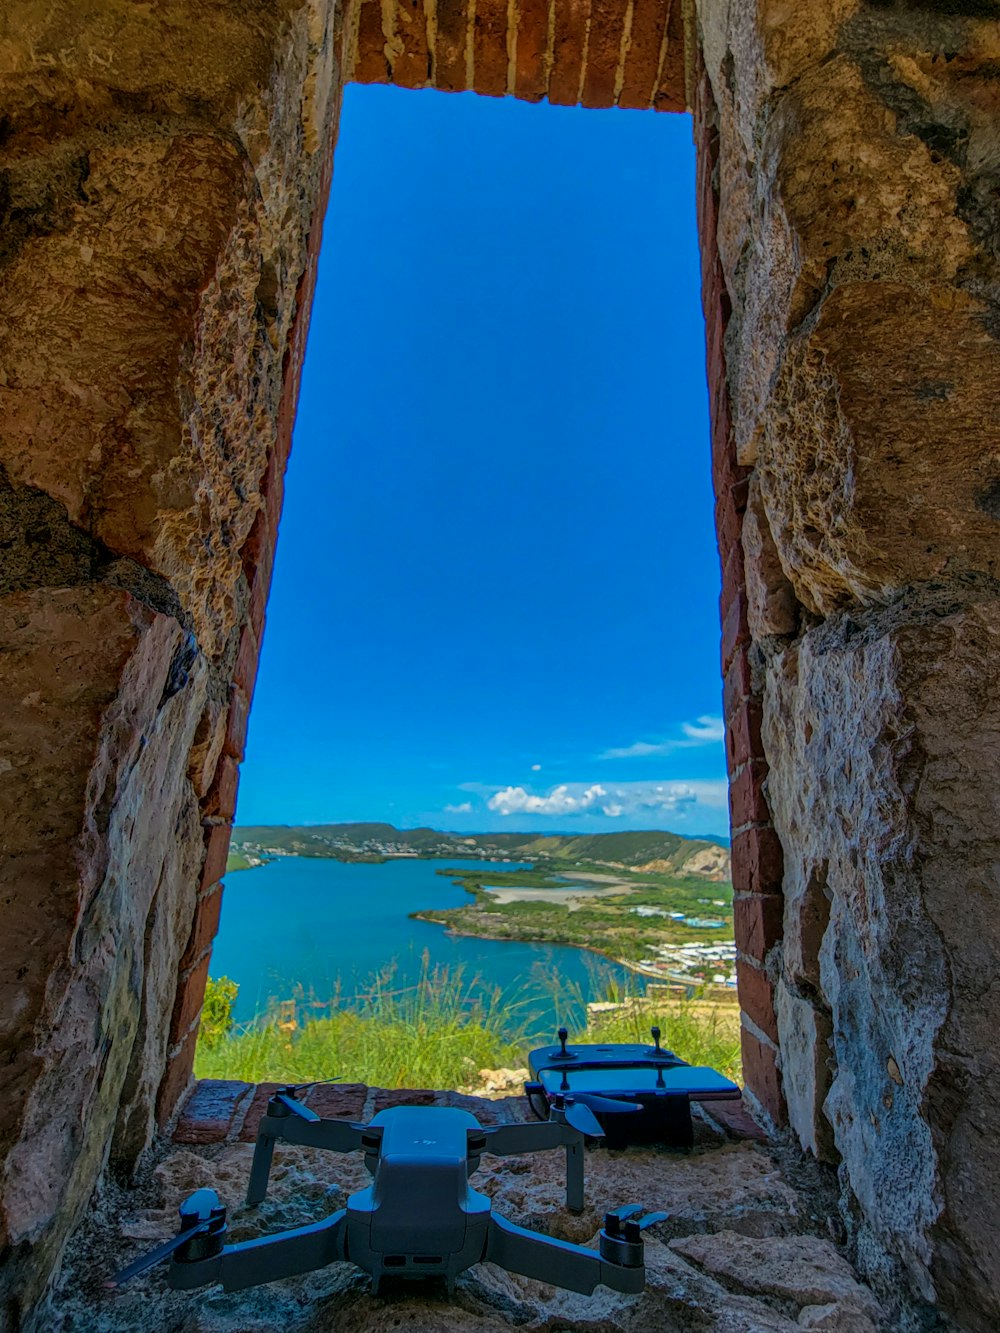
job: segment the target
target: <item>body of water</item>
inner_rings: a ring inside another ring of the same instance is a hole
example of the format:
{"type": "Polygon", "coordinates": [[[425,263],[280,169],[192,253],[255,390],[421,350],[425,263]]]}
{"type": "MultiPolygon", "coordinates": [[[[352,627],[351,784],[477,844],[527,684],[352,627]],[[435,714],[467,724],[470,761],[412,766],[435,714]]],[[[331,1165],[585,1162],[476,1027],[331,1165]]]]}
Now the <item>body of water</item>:
{"type": "Polygon", "coordinates": [[[409,919],[409,913],[425,909],[458,907],[469,903],[469,894],[436,871],[440,868],[489,869],[500,882],[503,873],[494,862],[400,859],[378,864],[343,863],[332,859],[280,857],[264,866],[227,875],[221,925],[213,950],[211,975],[229,977],[241,986],[234,1016],[243,1023],[264,1010],[272,999],[291,998],[300,987],[320,1000],[333,995],[338,985],[344,996],[364,992],[373,974],[395,963],[391,989],[414,984],[420,976],[423,952],[428,951],[431,966],[463,967],[466,982],[477,976],[487,987],[500,987],[511,1001],[530,1001],[513,1015],[531,1019],[532,1030],[547,1032],[569,1017],[574,988],[579,988],[587,999],[599,999],[609,975],[637,990],[642,979],[584,949],[450,936],[441,926],[409,919]],[[555,994],[549,982],[554,976],[561,980],[555,994]]]}

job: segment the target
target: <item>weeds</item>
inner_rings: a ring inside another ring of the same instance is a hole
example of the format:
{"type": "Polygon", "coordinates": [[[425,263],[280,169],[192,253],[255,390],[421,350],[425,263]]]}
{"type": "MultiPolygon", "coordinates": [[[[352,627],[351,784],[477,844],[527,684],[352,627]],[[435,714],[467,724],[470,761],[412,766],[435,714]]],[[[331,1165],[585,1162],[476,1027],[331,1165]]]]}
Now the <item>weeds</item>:
{"type": "Polygon", "coordinates": [[[544,984],[536,974],[520,998],[484,987],[476,977],[467,982],[462,968],[432,967],[425,952],[418,985],[394,990],[392,967],[372,979],[365,993],[346,998],[339,992],[327,1003],[301,993],[252,1023],[233,1027],[230,1016],[236,988],[225,978],[209,983],[205,1014],[194,1067],[198,1077],[299,1082],[331,1080],[387,1087],[459,1088],[474,1085],[479,1069],[524,1066],[529,1048],[552,1040],[552,1033],[533,1030],[532,1006],[542,985],[574,1040],[648,1043],[651,1025],[661,1027],[663,1044],[689,1063],[709,1066],[741,1082],[739,1010],[736,1004],[697,993],[690,998],[641,994],[626,987],[596,966],[588,992],[607,995],[608,1009],[589,1008],[582,988],[553,973],[544,984]],[[320,1008],[327,1014],[301,1021],[301,1014],[320,1008]]]}

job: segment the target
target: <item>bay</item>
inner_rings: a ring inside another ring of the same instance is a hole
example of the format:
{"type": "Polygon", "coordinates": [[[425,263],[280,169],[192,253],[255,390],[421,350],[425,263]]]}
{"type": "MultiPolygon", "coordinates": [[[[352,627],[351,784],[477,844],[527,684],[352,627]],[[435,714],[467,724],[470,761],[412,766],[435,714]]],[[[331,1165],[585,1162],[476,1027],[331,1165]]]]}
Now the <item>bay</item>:
{"type": "Polygon", "coordinates": [[[430,966],[462,967],[464,982],[502,990],[514,1021],[548,1037],[561,1021],[576,1027],[582,1018],[577,998],[601,999],[609,978],[636,990],[642,980],[615,964],[579,948],[452,936],[438,925],[410,919],[409,913],[425,909],[457,907],[469,902],[465,890],[435,872],[440,868],[488,869],[497,880],[523,863],[499,866],[496,862],[395,859],[380,864],[346,863],[324,858],[280,857],[264,866],[227,875],[220,928],[213,950],[211,976],[228,976],[240,986],[233,1016],[242,1024],[265,1012],[271,1002],[303,995],[325,1002],[338,991],[345,997],[366,993],[373,975],[394,964],[390,990],[414,985],[419,980],[426,950],[430,966]]]}

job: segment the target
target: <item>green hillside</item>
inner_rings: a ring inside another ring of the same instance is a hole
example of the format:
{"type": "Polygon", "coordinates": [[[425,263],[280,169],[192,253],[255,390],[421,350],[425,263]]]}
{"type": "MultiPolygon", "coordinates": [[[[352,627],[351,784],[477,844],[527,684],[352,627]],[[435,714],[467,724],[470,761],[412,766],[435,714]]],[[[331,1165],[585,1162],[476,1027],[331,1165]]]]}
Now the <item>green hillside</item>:
{"type": "Polygon", "coordinates": [[[233,830],[232,849],[235,857],[273,852],[297,855],[372,860],[407,852],[421,856],[509,858],[528,860],[542,859],[587,864],[635,867],[655,862],[660,872],[682,872],[692,858],[711,849],[715,852],[722,844],[714,840],[691,838],[659,830],[617,832],[588,835],[517,833],[450,834],[427,828],[400,830],[387,823],[365,822],[301,826],[238,826],[233,830]]]}

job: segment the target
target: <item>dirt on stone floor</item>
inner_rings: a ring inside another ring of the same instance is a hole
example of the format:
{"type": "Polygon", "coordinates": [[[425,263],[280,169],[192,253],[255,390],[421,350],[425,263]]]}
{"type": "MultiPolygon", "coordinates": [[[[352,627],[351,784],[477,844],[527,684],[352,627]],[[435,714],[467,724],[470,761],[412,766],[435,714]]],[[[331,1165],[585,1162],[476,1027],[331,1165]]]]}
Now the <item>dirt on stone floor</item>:
{"type": "Polygon", "coordinates": [[[163,1268],[147,1273],[116,1293],[103,1287],[110,1273],[175,1232],[178,1202],[199,1186],[214,1187],[230,1207],[230,1240],[243,1240],[317,1220],[344,1205],[348,1194],[369,1182],[361,1158],[278,1146],[268,1199],[258,1210],[242,1204],[253,1148],[244,1142],[190,1148],[166,1144],[152,1155],[139,1182],[127,1188],[109,1183],[72,1245],[56,1291],[37,1326],[47,1333],[401,1333],[495,1333],[514,1327],[538,1333],[786,1333],[805,1328],[865,1333],[902,1327],[857,1278],[842,1250],[832,1175],[785,1148],[713,1140],[686,1152],[640,1148],[587,1151],[587,1210],[579,1218],[565,1211],[562,1151],[505,1158],[485,1157],[473,1184],[491,1197],[498,1212],[518,1223],[577,1243],[594,1244],[604,1210],[632,1201],[670,1215],[646,1234],[647,1285],[641,1296],[626,1296],[601,1287],[588,1298],[481,1263],[462,1275],[450,1301],[442,1285],[384,1284],[380,1296],[371,1295],[369,1278],[349,1264],[335,1264],[319,1272],[230,1295],[212,1287],[186,1294],[168,1290],[163,1268]]]}

